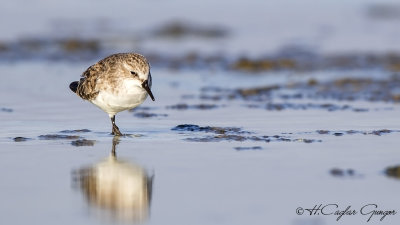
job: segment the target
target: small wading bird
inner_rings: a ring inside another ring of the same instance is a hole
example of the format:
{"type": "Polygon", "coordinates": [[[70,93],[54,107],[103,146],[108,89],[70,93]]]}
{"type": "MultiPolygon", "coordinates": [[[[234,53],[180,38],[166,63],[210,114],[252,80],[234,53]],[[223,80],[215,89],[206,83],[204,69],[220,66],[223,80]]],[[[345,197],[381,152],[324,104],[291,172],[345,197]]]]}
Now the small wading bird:
{"type": "Polygon", "coordinates": [[[121,53],[108,56],[88,68],[82,75],[80,80],[72,82],[69,86],[71,90],[83,99],[89,101],[107,113],[112,121],[112,134],[118,136],[123,135],[115,123],[115,115],[119,112],[136,107],[145,101],[148,95],[153,101],[155,100],[150,88],[151,88],[152,82],[150,70],[150,66],[145,57],[139,54],[133,53],[121,53]]]}

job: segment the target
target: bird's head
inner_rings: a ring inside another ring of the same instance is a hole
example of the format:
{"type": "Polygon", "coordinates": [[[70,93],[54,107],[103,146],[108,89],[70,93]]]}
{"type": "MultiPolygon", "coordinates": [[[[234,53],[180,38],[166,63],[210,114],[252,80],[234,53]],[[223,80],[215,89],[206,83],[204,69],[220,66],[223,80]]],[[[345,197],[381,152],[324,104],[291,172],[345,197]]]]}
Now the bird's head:
{"type": "Polygon", "coordinates": [[[132,65],[126,65],[126,66],[130,73],[130,76],[135,80],[137,80],[139,86],[146,90],[146,91],[152,100],[155,101],[155,99],[152,93],[151,89],[152,83],[152,79],[150,70],[150,66],[143,56],[139,57],[139,62],[137,61],[132,65]]]}

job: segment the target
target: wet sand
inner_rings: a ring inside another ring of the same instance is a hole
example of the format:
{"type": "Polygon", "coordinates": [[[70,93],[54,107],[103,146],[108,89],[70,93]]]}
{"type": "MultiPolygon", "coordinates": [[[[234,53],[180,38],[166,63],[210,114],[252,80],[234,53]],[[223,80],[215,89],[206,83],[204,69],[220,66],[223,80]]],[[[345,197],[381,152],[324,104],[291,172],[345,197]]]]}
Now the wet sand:
{"type": "MultiPolygon", "coordinates": [[[[398,165],[397,152],[399,129],[399,105],[393,100],[370,101],[356,98],[350,101],[336,98],[334,94],[320,100],[306,95],[298,99],[284,98],[273,91],[285,92],[293,89],[284,87],[272,90],[250,91],[252,87],[259,87],[259,76],[235,75],[225,72],[214,74],[180,72],[176,73],[155,68],[153,72],[155,80],[153,89],[157,102],[148,101],[133,111],[120,113],[117,118],[121,131],[128,135],[121,138],[116,150],[118,156],[154,175],[153,191],[148,224],[169,223],[221,224],[261,223],[269,218],[287,224],[307,223],[320,219],[295,215],[295,209],[300,206],[311,207],[322,202],[334,202],[344,207],[351,203],[355,208],[364,203],[377,202],[383,207],[396,209],[398,201],[394,197],[400,184],[387,168],[398,165]],[[204,98],[204,95],[219,95],[219,100],[204,98]],[[137,116],[138,112],[143,112],[160,116],[137,116]],[[200,105],[215,105],[218,107],[192,107],[200,105]],[[170,107],[184,103],[186,107],[170,107]],[[271,109],[271,104],[280,104],[271,109]],[[216,93],[217,88],[225,90],[216,93]],[[353,110],[360,108],[368,110],[353,110]]],[[[7,76],[8,83],[31,78],[30,74],[18,71],[40,71],[30,83],[12,87],[12,91],[2,84],[1,90],[14,94],[4,102],[6,107],[13,110],[0,113],[3,126],[0,142],[2,146],[1,169],[9,172],[3,174],[3,199],[14,202],[12,207],[2,203],[2,210],[10,221],[23,224],[26,220],[56,222],[61,217],[70,223],[96,223],[100,221],[115,221],[114,215],[105,219],[99,208],[87,203],[83,194],[78,188],[71,189],[73,173],[77,169],[95,164],[108,157],[112,149],[112,139],[107,115],[92,105],[79,99],[64,85],[76,76],[76,71],[83,66],[75,65],[31,63],[12,67],[1,66],[1,72],[9,74],[16,70],[15,76],[7,76]],[[43,211],[56,216],[40,216],[43,211]],[[43,86],[42,81],[53,84],[43,86]],[[56,70],[59,75],[50,77],[56,70]],[[19,213],[26,215],[22,218],[19,213]]],[[[357,223],[366,219],[360,215],[343,219],[357,223]]],[[[270,79],[294,79],[284,74],[275,74],[275,78],[262,75],[270,79]]],[[[307,93],[310,87],[295,87],[298,93],[307,93]]],[[[385,219],[390,224],[399,218],[394,216],[385,219]]],[[[336,222],[335,218],[324,217],[320,220],[336,222]]],[[[329,93],[337,91],[344,93],[333,85],[329,93]]],[[[368,86],[359,90],[369,93],[368,86]]]]}

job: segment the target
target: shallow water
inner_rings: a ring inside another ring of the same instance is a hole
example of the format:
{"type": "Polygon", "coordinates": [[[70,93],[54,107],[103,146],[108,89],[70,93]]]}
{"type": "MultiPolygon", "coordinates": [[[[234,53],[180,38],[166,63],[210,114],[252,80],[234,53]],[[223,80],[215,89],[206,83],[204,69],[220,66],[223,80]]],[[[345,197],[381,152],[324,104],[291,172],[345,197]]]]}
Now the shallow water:
{"type": "MultiPolygon", "coordinates": [[[[277,3],[273,1],[256,1],[243,11],[242,1],[233,1],[225,14],[211,13],[226,5],[214,5],[214,1],[191,3],[173,1],[152,3],[118,1],[116,5],[105,2],[94,7],[99,11],[87,11],[88,3],[75,1],[71,4],[48,3],[31,10],[30,3],[23,1],[26,7],[20,8],[17,0],[0,9],[0,24],[8,30],[0,35],[0,168],[0,224],[113,224],[117,223],[166,224],[365,224],[370,215],[361,215],[360,209],[367,204],[377,204],[379,210],[400,212],[398,193],[400,185],[396,168],[400,163],[399,147],[400,122],[398,53],[398,20],[396,10],[381,14],[374,4],[391,5],[390,1],[371,1],[333,2],[277,3]],[[111,125],[108,116],[99,109],[77,97],[68,87],[89,66],[108,53],[133,50],[151,54],[154,102],[149,99],[136,109],[119,113],[115,121],[126,136],[116,140],[110,135],[111,125]],[[303,215],[296,215],[297,208],[310,209],[321,204],[328,205],[326,213],[344,210],[349,206],[357,211],[356,215],[345,215],[337,221],[338,215],[311,215],[305,210],[303,215]],[[193,27],[168,29],[160,36],[164,24],[187,21],[194,23],[193,27]],[[132,7],[118,8],[122,12],[109,17],[103,17],[98,13],[122,4],[132,7]],[[295,67],[290,63],[275,67],[286,53],[294,57],[295,67]],[[223,57],[215,61],[206,57],[219,52],[223,57]],[[251,60],[237,68],[241,55],[251,60]],[[13,12],[18,9],[25,15],[17,18],[13,12]],[[142,23],[132,23],[149,14],[142,23]],[[179,5],[187,10],[174,11],[179,5]],[[252,61],[254,55],[262,59],[252,61]],[[338,53],[345,57],[333,58],[338,53]],[[29,19],[35,26],[25,23],[29,19]]],[[[374,215],[368,224],[399,224],[400,218],[400,213],[383,217],[374,215]]],[[[364,212],[372,210],[374,206],[368,206],[364,212]]]]}
{"type": "MultiPolygon", "coordinates": [[[[155,102],[148,100],[137,111],[118,113],[117,122],[122,132],[133,135],[120,138],[120,144],[116,146],[117,156],[153,176],[152,195],[148,210],[141,219],[150,224],[244,224],[263,224],[268,221],[280,224],[336,224],[336,216],[297,216],[295,210],[299,207],[312,207],[316,204],[336,203],[344,210],[350,204],[355,210],[364,204],[375,203],[382,209],[398,209],[397,191],[400,185],[396,179],[386,177],[384,173],[386,167],[399,164],[400,159],[396,157],[398,142],[399,106],[393,103],[353,101],[346,104],[381,109],[364,112],[345,111],[330,111],[319,109],[270,111],[262,108],[248,108],[245,103],[252,100],[230,99],[207,101],[199,99],[201,88],[211,84],[227,88],[258,86],[260,79],[251,76],[245,78],[221,72],[216,74],[181,72],[174,73],[154,68],[153,73],[155,102]],[[178,103],[195,104],[217,104],[217,108],[207,109],[190,108],[182,110],[167,108],[178,103]],[[210,130],[190,131],[170,129],[183,124],[217,127],[217,131],[210,130]],[[350,175],[333,176],[330,171],[335,168],[355,171],[350,175]],[[164,116],[144,118],[133,116],[142,111],[164,116]],[[378,135],[372,132],[383,129],[391,130],[378,135]],[[214,138],[222,133],[228,137],[214,138]],[[250,138],[244,140],[229,135],[250,138]],[[238,128],[230,131],[224,127],[238,128]],[[193,96],[189,100],[181,96],[193,96]]],[[[85,193],[74,181],[74,171],[93,166],[110,156],[112,148],[111,125],[106,114],[90,104],[81,100],[68,90],[68,82],[74,79],[83,66],[78,64],[64,64],[26,63],[0,67],[1,74],[10,74],[4,77],[1,86],[3,106],[13,110],[0,113],[2,128],[0,140],[1,144],[2,196],[2,223],[24,224],[28,222],[37,223],[93,224],[120,221],[113,211],[105,213],[86,200],[85,193]],[[73,146],[71,142],[82,139],[93,140],[94,146],[73,146]],[[26,141],[14,142],[14,137],[30,138],[26,141]],[[20,86],[8,84],[25,80],[20,86]],[[52,135],[49,141],[39,135],[52,135]],[[78,129],[89,129],[84,132],[72,132],[78,129]]],[[[368,218],[359,214],[340,219],[352,223],[363,223],[368,218]]],[[[400,219],[397,215],[384,218],[385,224],[396,224],[400,219]]],[[[306,99],[302,101],[317,103],[327,101],[306,99]]],[[[289,79],[285,74],[281,74],[279,79],[289,79]]],[[[344,103],[333,100],[329,101],[338,104],[344,103]]]]}

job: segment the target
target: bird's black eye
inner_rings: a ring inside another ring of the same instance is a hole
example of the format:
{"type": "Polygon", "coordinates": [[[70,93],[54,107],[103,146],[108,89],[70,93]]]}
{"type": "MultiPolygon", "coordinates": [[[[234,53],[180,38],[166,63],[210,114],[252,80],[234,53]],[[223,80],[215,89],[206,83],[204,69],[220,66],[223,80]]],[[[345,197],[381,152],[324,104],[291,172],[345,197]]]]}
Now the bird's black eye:
{"type": "Polygon", "coordinates": [[[133,76],[138,76],[138,74],[134,71],[130,71],[133,76]]]}

